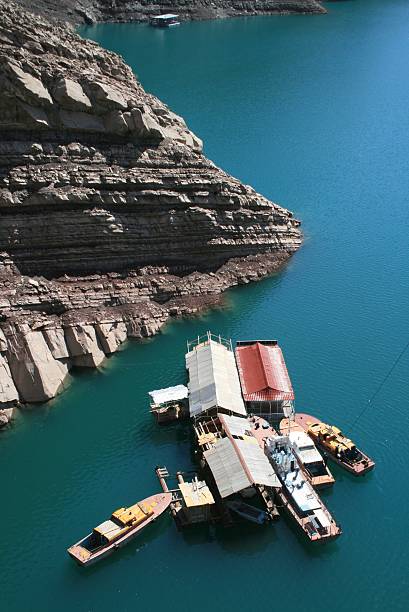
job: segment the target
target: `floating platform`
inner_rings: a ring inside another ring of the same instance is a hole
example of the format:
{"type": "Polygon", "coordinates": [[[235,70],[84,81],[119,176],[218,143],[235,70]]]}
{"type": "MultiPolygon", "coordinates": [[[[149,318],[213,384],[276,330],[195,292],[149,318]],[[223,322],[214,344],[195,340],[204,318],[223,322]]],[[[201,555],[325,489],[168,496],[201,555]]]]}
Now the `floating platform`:
{"type": "Polygon", "coordinates": [[[258,495],[264,504],[269,520],[276,520],[280,517],[274,502],[274,492],[277,487],[281,487],[280,482],[252,433],[251,426],[247,418],[219,414],[215,417],[201,418],[194,426],[198,444],[198,449],[202,467],[209,469],[212,474],[215,486],[222,500],[229,500],[233,495],[239,494],[246,499],[258,495]]]}
{"type": "Polygon", "coordinates": [[[167,423],[188,418],[189,414],[188,405],[188,390],[186,386],[182,385],[179,385],[148,392],[151,399],[150,411],[154,416],[159,424],[167,423]]]}
{"type": "Polygon", "coordinates": [[[222,519],[223,512],[221,512],[205,480],[199,480],[195,474],[191,482],[185,482],[182,472],[177,472],[175,477],[177,486],[175,488],[169,489],[167,481],[171,477],[166,467],[157,467],[155,471],[164,492],[171,494],[172,498],[170,505],[171,513],[178,528],[182,528],[199,523],[216,522],[222,519]]]}

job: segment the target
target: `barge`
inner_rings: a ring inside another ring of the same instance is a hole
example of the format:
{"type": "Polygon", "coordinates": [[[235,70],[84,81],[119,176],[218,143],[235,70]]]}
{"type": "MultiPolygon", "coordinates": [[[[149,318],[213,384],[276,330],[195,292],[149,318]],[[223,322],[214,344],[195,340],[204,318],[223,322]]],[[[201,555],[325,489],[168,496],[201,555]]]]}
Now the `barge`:
{"type": "Polygon", "coordinates": [[[252,417],[252,423],[254,434],[274,469],[282,485],[281,489],[276,489],[276,494],[283,507],[298,525],[311,542],[333,540],[343,532],[309,482],[302,469],[293,450],[289,437],[280,435],[263,419],[259,417],[252,417]]]}
{"type": "Polygon", "coordinates": [[[375,462],[360,450],[357,447],[350,439],[343,435],[342,431],[337,427],[329,425],[310,415],[303,413],[297,413],[295,416],[295,422],[303,428],[306,433],[310,436],[320,450],[327,454],[332,460],[352,474],[356,476],[361,476],[372,470],[375,466],[375,462]]]}
{"type": "Polygon", "coordinates": [[[171,494],[167,492],[153,495],[127,508],[123,507],[113,512],[110,518],[94,528],[92,532],[72,546],[66,551],[80,566],[88,566],[106,557],[132,540],[146,527],[160,516],[169,506],[172,500],[171,494]]]}

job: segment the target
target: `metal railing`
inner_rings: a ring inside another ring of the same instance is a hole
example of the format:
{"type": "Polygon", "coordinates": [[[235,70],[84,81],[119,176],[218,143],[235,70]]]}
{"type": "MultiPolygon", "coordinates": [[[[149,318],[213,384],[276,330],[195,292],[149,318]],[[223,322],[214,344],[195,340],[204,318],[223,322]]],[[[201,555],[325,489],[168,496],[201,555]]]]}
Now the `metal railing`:
{"type": "Polygon", "coordinates": [[[211,341],[216,342],[226,347],[228,350],[233,351],[231,339],[224,338],[220,335],[214,334],[212,332],[208,331],[205,335],[199,336],[193,340],[187,342],[187,351],[189,352],[200,345],[205,345],[210,343],[211,341]]]}

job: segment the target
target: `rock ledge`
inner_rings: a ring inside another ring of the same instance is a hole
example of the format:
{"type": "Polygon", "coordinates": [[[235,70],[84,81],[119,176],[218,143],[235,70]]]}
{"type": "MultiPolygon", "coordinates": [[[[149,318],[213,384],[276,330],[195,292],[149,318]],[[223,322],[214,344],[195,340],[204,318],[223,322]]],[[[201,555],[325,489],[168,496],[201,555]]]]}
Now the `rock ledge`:
{"type": "Polygon", "coordinates": [[[9,408],[21,402],[42,402],[54,397],[68,382],[70,368],[96,368],[128,338],[143,338],[156,333],[170,317],[193,313],[219,302],[221,293],[231,286],[256,280],[280,268],[299,247],[302,239],[298,221],[288,212],[216,167],[201,154],[202,142],[188,128],[183,120],[152,95],[146,93],[120,57],[76,36],[69,28],[53,25],[4,0],[0,2],[0,408],[9,408]]]}

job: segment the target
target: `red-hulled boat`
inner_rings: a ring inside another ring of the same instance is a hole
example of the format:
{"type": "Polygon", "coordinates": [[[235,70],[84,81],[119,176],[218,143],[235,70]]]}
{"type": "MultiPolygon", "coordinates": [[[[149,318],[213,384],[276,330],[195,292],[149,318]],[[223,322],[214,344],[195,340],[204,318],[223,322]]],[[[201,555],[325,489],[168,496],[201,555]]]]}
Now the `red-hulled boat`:
{"type": "Polygon", "coordinates": [[[357,476],[363,475],[372,470],[375,466],[375,462],[361,451],[356,446],[350,439],[344,436],[339,428],[328,425],[315,417],[305,413],[297,413],[294,418],[296,424],[300,425],[304,430],[312,439],[318,448],[325,453],[334,461],[351,473],[357,476]]]}
{"type": "Polygon", "coordinates": [[[126,544],[139,534],[146,526],[157,519],[170,505],[172,498],[171,493],[166,492],[153,495],[127,508],[120,508],[113,513],[110,518],[99,525],[89,534],[67,550],[68,554],[78,563],[83,566],[92,564],[105,557],[126,544]]]}

